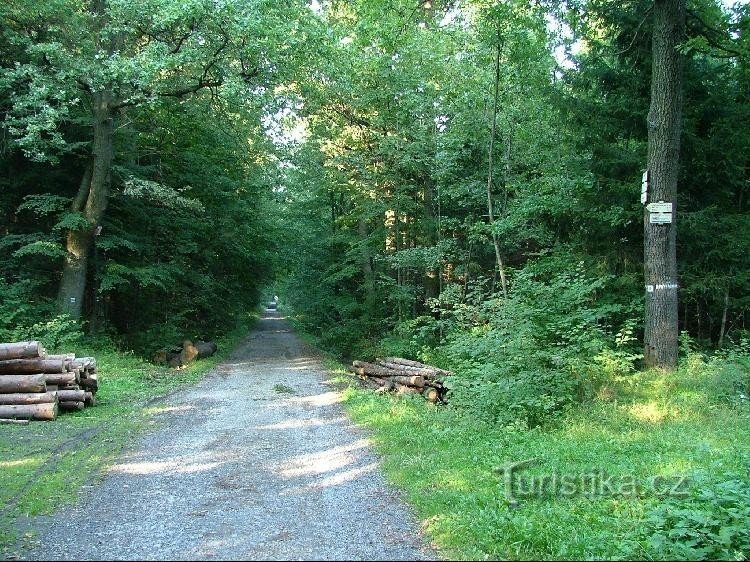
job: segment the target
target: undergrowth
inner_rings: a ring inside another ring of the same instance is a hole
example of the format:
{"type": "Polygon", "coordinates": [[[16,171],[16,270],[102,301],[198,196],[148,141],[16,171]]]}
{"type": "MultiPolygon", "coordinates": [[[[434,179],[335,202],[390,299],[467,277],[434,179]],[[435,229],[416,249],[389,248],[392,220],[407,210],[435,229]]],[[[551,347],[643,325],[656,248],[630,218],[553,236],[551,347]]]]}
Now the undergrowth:
{"type": "Polygon", "coordinates": [[[563,410],[543,424],[532,427],[520,420],[502,425],[476,416],[458,404],[436,407],[408,397],[395,399],[351,387],[346,392],[346,405],[356,421],[371,429],[388,477],[408,495],[431,538],[447,557],[463,559],[748,559],[750,443],[742,437],[750,431],[750,414],[745,391],[748,380],[748,356],[734,351],[709,359],[695,352],[687,356],[673,375],[652,371],[611,377],[598,396],[563,410]],[[531,494],[508,497],[502,467],[521,461],[531,461],[517,476],[531,494]],[[551,474],[585,484],[567,491],[551,485],[551,474]],[[614,489],[586,488],[590,483],[612,477],[614,489]],[[534,488],[534,483],[544,483],[547,487],[534,488]],[[621,487],[630,482],[634,491],[621,487]]]}

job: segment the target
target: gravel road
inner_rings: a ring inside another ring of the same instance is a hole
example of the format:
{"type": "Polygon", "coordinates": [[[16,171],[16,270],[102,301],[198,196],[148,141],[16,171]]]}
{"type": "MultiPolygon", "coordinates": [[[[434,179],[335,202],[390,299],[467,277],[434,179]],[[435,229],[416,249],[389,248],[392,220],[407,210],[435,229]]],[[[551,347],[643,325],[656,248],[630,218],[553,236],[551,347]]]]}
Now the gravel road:
{"type": "Polygon", "coordinates": [[[326,381],[321,365],[278,314],[269,311],[240,347],[200,383],[159,403],[158,425],[110,468],[102,483],[86,493],[78,504],[62,509],[53,516],[37,518],[31,522],[42,543],[23,554],[28,559],[277,559],[380,559],[385,560],[436,559],[436,553],[423,543],[418,524],[396,492],[385,483],[364,431],[354,426],[341,408],[339,395],[326,381]]]}

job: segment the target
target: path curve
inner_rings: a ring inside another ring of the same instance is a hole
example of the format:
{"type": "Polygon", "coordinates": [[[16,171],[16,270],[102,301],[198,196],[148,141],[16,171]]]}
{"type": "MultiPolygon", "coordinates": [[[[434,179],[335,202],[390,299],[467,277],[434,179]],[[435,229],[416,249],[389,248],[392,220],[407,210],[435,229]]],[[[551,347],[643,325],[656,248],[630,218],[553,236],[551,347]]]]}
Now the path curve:
{"type": "Polygon", "coordinates": [[[157,404],[159,428],[141,438],[136,446],[109,469],[105,479],[76,505],[63,508],[52,516],[33,519],[33,527],[43,542],[23,555],[29,559],[258,559],[267,560],[324,559],[375,559],[388,560],[435,559],[436,555],[422,540],[418,523],[381,474],[365,432],[351,424],[340,404],[340,395],[325,380],[324,369],[279,314],[268,310],[247,339],[200,383],[157,404]]]}

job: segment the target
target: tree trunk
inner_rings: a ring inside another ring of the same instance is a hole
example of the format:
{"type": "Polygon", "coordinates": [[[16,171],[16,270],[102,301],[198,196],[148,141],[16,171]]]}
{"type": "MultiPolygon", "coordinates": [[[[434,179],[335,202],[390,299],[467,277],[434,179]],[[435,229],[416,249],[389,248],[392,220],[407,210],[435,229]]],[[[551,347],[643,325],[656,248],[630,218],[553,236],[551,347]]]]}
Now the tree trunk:
{"type": "Polygon", "coordinates": [[[497,265],[501,281],[501,285],[504,297],[507,298],[507,285],[498,237],[494,230],[494,215],[492,197],[493,174],[494,158],[494,150],[497,122],[498,101],[499,97],[500,61],[500,56],[502,48],[498,32],[498,43],[496,48],[495,65],[494,92],[492,121],[491,132],[489,147],[489,155],[487,189],[488,211],[488,217],[497,265]]]}
{"type": "Polygon", "coordinates": [[[372,262],[372,258],[368,241],[369,233],[368,225],[365,219],[360,217],[357,224],[360,249],[360,258],[362,271],[364,278],[365,302],[366,311],[374,311],[377,306],[375,296],[375,287],[374,272],[372,262]]]}
{"type": "Polygon", "coordinates": [[[103,217],[107,206],[109,196],[113,155],[113,122],[111,106],[112,100],[111,92],[105,90],[92,94],[93,132],[92,157],[90,167],[85,171],[78,194],[74,200],[72,210],[82,213],[88,222],[88,227],[82,230],[72,230],[67,233],[66,242],[67,255],[64,263],[58,296],[58,305],[60,312],[69,314],[73,319],[80,320],[82,313],[83,299],[86,287],[88,261],[91,254],[96,229],[103,217]]]}
{"type": "Polygon", "coordinates": [[[718,347],[723,349],[723,343],[726,332],[727,315],[729,306],[729,292],[726,288],[724,295],[724,304],[721,325],[718,343],[718,347]]]}
{"type": "Polygon", "coordinates": [[[678,313],[676,235],[676,197],[679,168],[682,98],[682,57],[676,49],[684,37],[685,15],[684,0],[654,0],[654,25],[652,43],[652,69],[651,104],[647,120],[648,142],[649,202],[663,201],[672,203],[672,222],[667,224],[651,224],[648,210],[644,212],[644,269],[646,289],[645,302],[644,362],[646,366],[673,369],[677,366],[678,346],[678,313]]]}

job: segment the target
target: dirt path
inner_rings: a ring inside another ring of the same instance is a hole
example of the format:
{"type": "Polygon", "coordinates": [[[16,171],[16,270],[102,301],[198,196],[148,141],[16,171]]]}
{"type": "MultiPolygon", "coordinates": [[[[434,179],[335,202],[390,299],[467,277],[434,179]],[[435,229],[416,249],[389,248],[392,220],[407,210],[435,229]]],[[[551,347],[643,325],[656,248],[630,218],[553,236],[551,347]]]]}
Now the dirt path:
{"type": "Polygon", "coordinates": [[[420,539],[418,524],[381,475],[365,434],[346,418],[336,391],[325,383],[321,366],[309,353],[284,320],[270,311],[232,356],[199,384],[160,403],[159,428],[142,438],[134,449],[112,466],[102,484],[86,494],[78,504],[31,522],[42,542],[24,555],[29,559],[435,559],[435,555],[420,539]]]}

